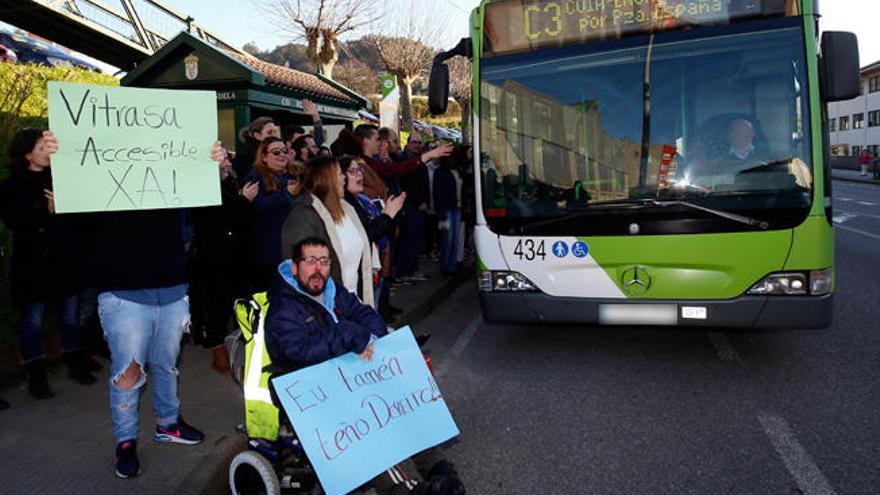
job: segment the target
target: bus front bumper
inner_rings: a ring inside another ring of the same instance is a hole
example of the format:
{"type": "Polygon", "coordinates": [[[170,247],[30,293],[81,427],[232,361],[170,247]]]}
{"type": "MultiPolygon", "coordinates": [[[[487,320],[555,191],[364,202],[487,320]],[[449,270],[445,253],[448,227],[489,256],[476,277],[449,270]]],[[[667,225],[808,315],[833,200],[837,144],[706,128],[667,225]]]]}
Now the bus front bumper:
{"type": "Polygon", "coordinates": [[[531,322],[615,324],[620,325],[672,325],[706,327],[766,328],[771,329],[822,329],[831,325],[833,294],[821,296],[744,296],[728,300],[627,300],[554,297],[538,292],[480,292],[480,301],[485,321],[492,323],[527,323],[531,322]],[[650,316],[660,314],[659,318],[654,319],[650,316]]]}

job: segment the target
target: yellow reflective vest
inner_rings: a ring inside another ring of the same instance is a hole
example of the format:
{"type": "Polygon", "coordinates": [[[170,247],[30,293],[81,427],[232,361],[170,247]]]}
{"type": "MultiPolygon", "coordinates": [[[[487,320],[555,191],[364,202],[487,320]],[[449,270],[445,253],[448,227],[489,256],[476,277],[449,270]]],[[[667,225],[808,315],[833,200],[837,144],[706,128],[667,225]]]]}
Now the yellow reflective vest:
{"type": "Polygon", "coordinates": [[[267,293],[263,292],[254,295],[249,301],[241,300],[235,303],[235,312],[245,345],[245,360],[242,380],[245,406],[245,425],[248,438],[261,438],[273,441],[277,439],[279,426],[279,409],[273,405],[269,388],[270,373],[263,370],[272,363],[266,348],[265,331],[265,319],[268,309],[267,293]]]}

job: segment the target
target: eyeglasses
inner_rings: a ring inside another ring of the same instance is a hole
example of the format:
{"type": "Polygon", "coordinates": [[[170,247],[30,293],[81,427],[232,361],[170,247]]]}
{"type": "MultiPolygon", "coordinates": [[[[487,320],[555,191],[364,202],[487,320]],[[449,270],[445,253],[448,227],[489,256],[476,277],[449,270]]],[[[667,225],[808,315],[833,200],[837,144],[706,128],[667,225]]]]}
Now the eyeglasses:
{"type": "Polygon", "coordinates": [[[299,259],[309,266],[314,266],[318,264],[322,266],[330,266],[332,262],[331,258],[327,256],[318,257],[312,256],[308,256],[299,259]]]}
{"type": "Polygon", "coordinates": [[[268,151],[273,155],[277,157],[283,154],[288,154],[288,150],[285,146],[281,148],[276,148],[269,150],[268,151]]]}
{"type": "Polygon", "coordinates": [[[352,166],[347,169],[346,173],[352,175],[361,175],[364,173],[364,169],[360,166],[352,166]]]}

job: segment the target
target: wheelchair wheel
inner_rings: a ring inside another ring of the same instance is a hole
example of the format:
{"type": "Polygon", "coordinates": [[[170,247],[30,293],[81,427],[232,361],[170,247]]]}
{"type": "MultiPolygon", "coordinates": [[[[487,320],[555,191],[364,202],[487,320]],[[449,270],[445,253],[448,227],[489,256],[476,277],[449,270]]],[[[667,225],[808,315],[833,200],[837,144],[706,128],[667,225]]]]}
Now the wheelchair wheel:
{"type": "Polygon", "coordinates": [[[248,450],[241,452],[234,457],[229,468],[229,482],[232,495],[280,495],[281,491],[278,478],[274,468],[268,460],[257,452],[248,450]]]}

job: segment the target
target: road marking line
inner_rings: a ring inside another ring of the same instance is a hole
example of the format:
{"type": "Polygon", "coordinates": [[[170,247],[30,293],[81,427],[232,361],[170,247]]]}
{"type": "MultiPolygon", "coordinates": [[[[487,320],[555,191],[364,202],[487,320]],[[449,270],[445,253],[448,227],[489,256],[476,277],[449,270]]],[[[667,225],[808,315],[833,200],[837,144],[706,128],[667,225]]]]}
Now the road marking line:
{"type": "Polygon", "coordinates": [[[836,198],[842,201],[846,202],[855,201],[852,198],[836,198]]]}
{"type": "Polygon", "coordinates": [[[443,377],[449,368],[463,352],[475,334],[481,321],[479,313],[458,337],[451,348],[444,357],[438,368],[437,373],[438,377],[443,377]]]}
{"type": "Polygon", "coordinates": [[[717,332],[709,332],[708,337],[719,357],[722,361],[735,362],[741,361],[741,358],[730,342],[724,334],[717,332]]]}
{"type": "Polygon", "coordinates": [[[851,219],[856,217],[857,215],[845,212],[841,212],[833,216],[833,222],[839,224],[847,221],[851,219]]]}
{"type": "Polygon", "coordinates": [[[858,201],[857,203],[861,205],[868,206],[875,206],[876,204],[877,203],[862,201],[858,201]]]}
{"type": "Polygon", "coordinates": [[[875,239],[880,240],[880,235],[872,233],[866,231],[845,226],[841,225],[836,225],[836,228],[856,233],[875,239]]]}
{"type": "Polygon", "coordinates": [[[757,418],[783,462],[786,468],[795,480],[801,492],[808,495],[832,495],[836,494],[829,481],[815,463],[810,455],[797,439],[794,433],[786,421],[780,417],[766,412],[759,412],[757,418]]]}
{"type": "Polygon", "coordinates": [[[875,219],[880,219],[880,215],[876,215],[872,214],[858,212],[858,213],[854,212],[850,212],[846,211],[838,210],[838,214],[839,213],[846,215],[850,215],[853,217],[857,217],[857,216],[870,218],[875,219]]]}

